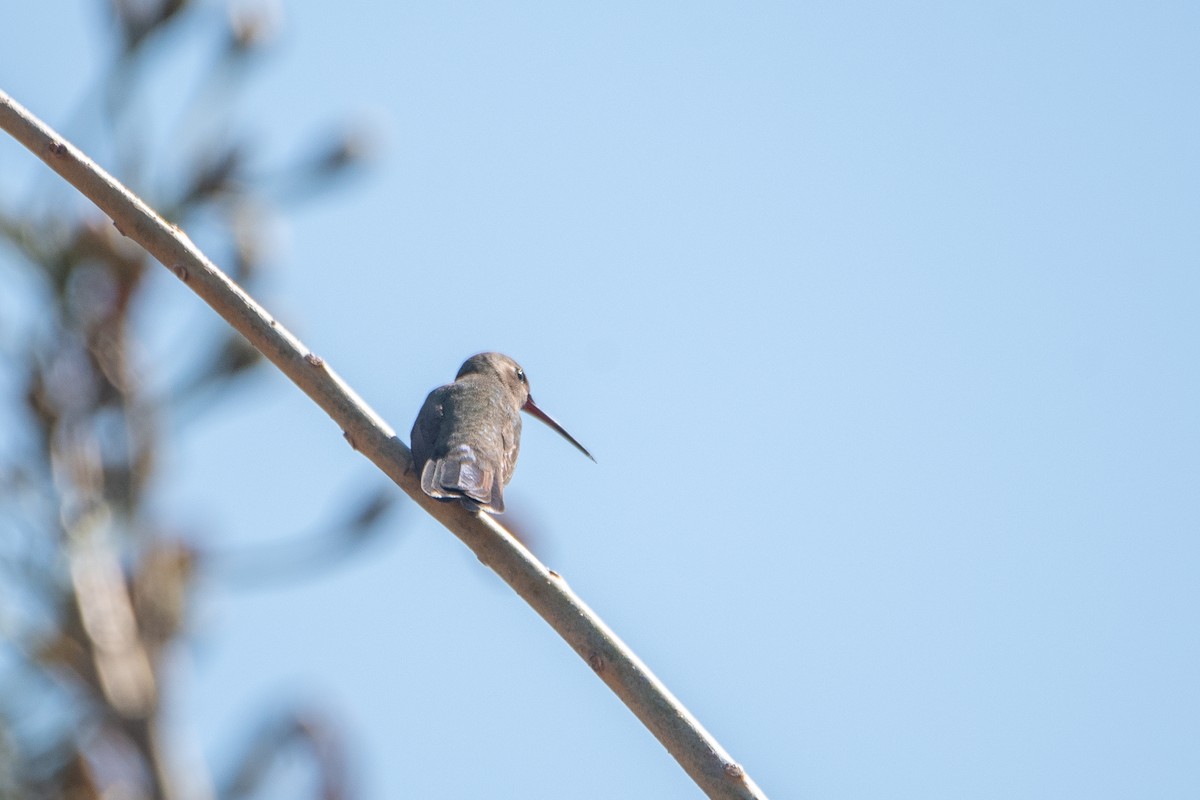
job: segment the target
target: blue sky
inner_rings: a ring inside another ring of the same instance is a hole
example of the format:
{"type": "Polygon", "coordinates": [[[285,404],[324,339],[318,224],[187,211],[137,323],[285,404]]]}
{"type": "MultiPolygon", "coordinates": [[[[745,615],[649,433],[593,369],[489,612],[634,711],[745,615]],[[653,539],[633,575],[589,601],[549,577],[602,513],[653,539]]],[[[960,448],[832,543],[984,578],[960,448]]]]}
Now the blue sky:
{"type": "MultiPolygon", "coordinates": [[[[241,118],[282,153],[302,143],[300,132],[359,114],[379,129],[380,155],[370,176],[287,217],[273,274],[259,298],[405,435],[424,396],[477,350],[501,350],[523,362],[537,399],[597,456],[594,465],[536,423],[527,424],[520,466],[506,496],[512,515],[538,531],[542,556],[641,656],[773,798],[1195,798],[1200,791],[1200,224],[1200,13],[1186,3],[571,3],[330,4],[284,3],[279,38],[241,118]]],[[[248,718],[296,698],[328,711],[346,732],[364,797],[685,798],[699,794],[665,752],[559,639],[448,533],[406,505],[386,538],[341,567],[305,584],[247,592],[206,583],[174,698],[179,756],[226,766],[248,718]]],[[[376,479],[328,420],[280,376],[264,372],[236,400],[181,432],[161,504],[214,547],[275,540],[306,529],[346,492],[376,479]]],[[[0,85],[54,126],[78,103],[101,59],[92,4],[65,1],[56,15],[23,3],[4,10],[0,85]]],[[[210,312],[164,272],[147,316],[146,368],[170,367],[172,349],[210,312]]],[[[0,143],[0,170],[26,170],[27,155],[0,143]]]]}

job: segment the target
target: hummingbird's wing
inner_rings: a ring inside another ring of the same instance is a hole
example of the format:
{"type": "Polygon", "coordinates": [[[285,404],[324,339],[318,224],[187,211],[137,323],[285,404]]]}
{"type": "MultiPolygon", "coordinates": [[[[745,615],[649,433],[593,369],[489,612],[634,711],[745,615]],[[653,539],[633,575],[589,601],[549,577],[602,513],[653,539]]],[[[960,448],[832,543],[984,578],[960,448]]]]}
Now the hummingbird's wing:
{"type": "Polygon", "coordinates": [[[444,398],[446,387],[440,387],[428,395],[415,421],[410,434],[412,457],[415,470],[419,473],[432,455],[444,417],[444,398]]]}
{"type": "Polygon", "coordinates": [[[511,479],[515,468],[519,451],[519,443],[522,425],[519,413],[514,412],[507,427],[502,429],[501,438],[502,450],[503,450],[498,478],[501,486],[507,485],[511,479]]]}

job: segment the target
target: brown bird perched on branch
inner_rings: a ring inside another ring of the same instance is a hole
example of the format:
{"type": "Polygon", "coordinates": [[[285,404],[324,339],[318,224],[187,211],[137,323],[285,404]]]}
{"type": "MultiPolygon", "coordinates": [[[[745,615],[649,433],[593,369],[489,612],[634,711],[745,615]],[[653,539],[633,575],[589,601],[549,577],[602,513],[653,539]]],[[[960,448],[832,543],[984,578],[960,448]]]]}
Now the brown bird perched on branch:
{"type": "Polygon", "coordinates": [[[534,404],[524,371],[514,360],[500,353],[481,353],[464,361],[453,383],[437,388],[429,394],[418,415],[411,432],[414,467],[420,475],[422,490],[430,496],[443,501],[458,501],[469,510],[499,514],[504,512],[503,489],[512,477],[519,451],[521,427],[520,411],[525,411],[548,425],[594,461],[590,453],[559,424],[534,404]]]}

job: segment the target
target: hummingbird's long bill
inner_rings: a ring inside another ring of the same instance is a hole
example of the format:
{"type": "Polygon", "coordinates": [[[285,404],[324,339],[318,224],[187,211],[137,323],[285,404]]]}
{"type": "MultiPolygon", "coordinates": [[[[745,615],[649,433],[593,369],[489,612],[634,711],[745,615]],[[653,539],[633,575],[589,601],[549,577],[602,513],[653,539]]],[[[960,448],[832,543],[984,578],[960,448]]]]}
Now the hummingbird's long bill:
{"type": "Polygon", "coordinates": [[[572,436],[555,420],[536,405],[530,396],[522,407],[522,409],[543,422],[550,427],[576,447],[582,453],[595,462],[595,458],[572,436]]]}

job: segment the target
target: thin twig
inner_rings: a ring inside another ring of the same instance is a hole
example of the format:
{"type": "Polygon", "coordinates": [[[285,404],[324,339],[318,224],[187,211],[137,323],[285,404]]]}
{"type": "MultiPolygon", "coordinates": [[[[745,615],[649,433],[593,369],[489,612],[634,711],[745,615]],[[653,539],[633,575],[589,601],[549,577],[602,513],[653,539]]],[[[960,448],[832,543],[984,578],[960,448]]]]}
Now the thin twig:
{"type": "Polygon", "coordinates": [[[0,90],[0,126],[111,217],[118,230],[141,245],[205,301],[339,424],[351,446],[367,457],[419,505],[463,541],[483,563],[490,567],[551,625],[650,730],[708,796],[714,798],[766,798],[746,773],[620,639],[575,595],[560,576],[550,571],[490,516],[470,513],[457,504],[441,504],[421,492],[408,447],[331,369],[204,256],[181,230],[171,225],[79,151],[0,90]]]}

